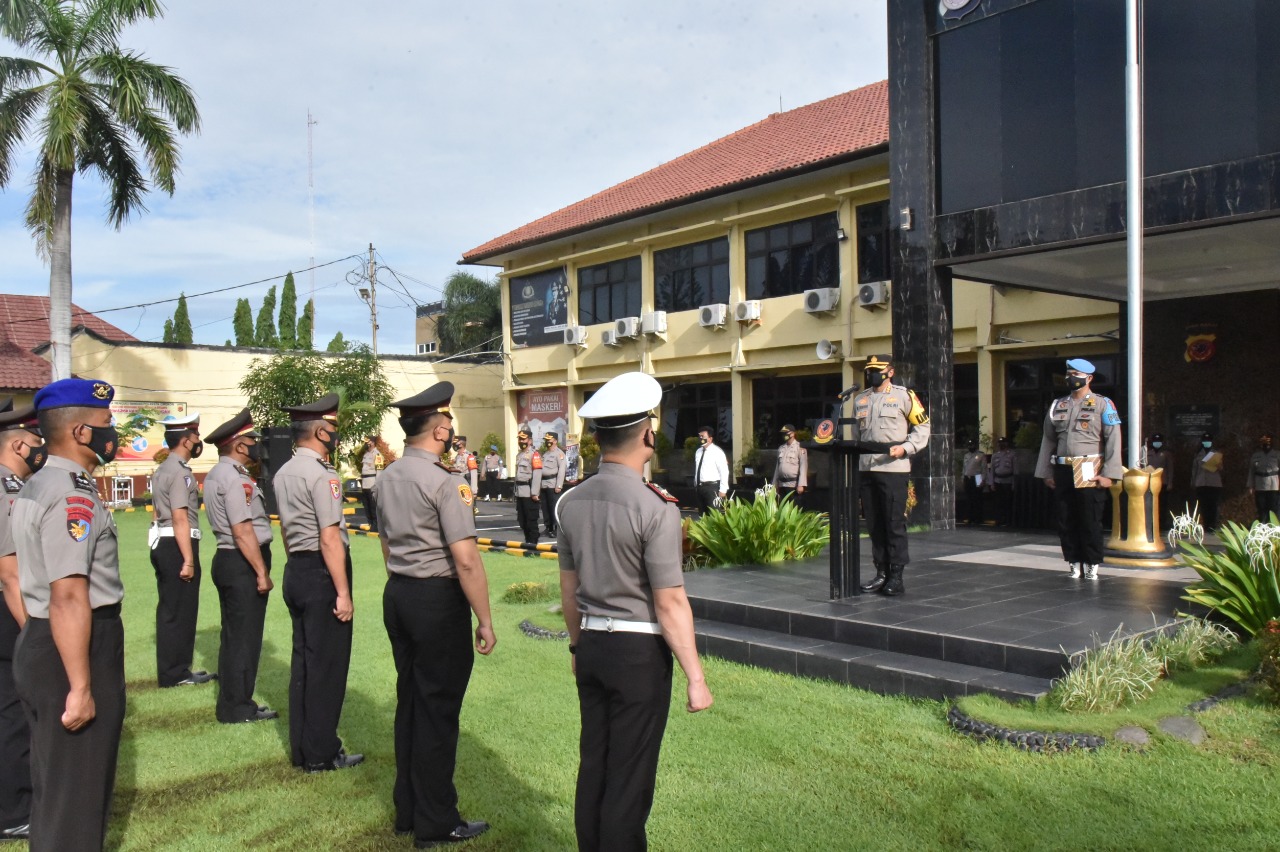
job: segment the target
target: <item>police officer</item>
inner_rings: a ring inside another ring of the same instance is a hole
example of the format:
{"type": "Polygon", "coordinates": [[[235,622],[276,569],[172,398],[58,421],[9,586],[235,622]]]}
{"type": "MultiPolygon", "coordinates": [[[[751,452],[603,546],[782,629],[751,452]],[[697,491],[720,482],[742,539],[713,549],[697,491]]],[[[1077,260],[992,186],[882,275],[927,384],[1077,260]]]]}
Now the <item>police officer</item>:
{"type": "Polygon", "coordinates": [[[378,473],[381,456],[377,444],[381,437],[374,435],[366,439],[361,460],[361,473],[362,501],[365,511],[366,520],[371,530],[377,530],[376,515],[376,499],[373,491],[378,473]]]}
{"type": "Polygon", "coordinates": [[[1163,470],[1162,479],[1162,491],[1167,492],[1172,490],[1174,479],[1174,458],[1172,452],[1166,447],[1164,436],[1158,432],[1150,436],[1147,458],[1147,463],[1149,467],[1163,470]]]}
{"type": "Polygon", "coordinates": [[[723,450],[715,442],[716,437],[714,429],[710,426],[704,426],[698,431],[699,447],[695,452],[694,465],[695,469],[694,480],[699,510],[699,517],[711,509],[720,507],[723,501],[727,497],[729,485],[729,468],[727,458],[723,450]]]}
{"type": "Polygon", "coordinates": [[[283,594],[293,625],[293,644],[289,698],[289,715],[292,762],[309,773],[351,767],[363,762],[363,754],[347,754],[336,732],[345,696],[351,651],[353,607],[351,592],[351,565],[339,474],[327,460],[340,444],[336,424],[339,399],[335,392],[311,403],[283,408],[290,416],[295,455],[273,476],[287,555],[283,594]]]}
{"type": "MultiPolygon", "coordinates": [[[[474,496],[478,488],[479,465],[475,454],[467,449],[467,436],[455,436],[452,446],[453,454],[453,464],[451,471],[459,476],[468,483],[471,492],[474,496]]],[[[474,516],[478,511],[473,502],[472,508],[474,516]]]]}
{"type": "Polygon", "coordinates": [[[1219,515],[1219,501],[1223,486],[1222,473],[1224,457],[1222,451],[1215,447],[1215,439],[1211,433],[1205,432],[1201,437],[1200,447],[1193,458],[1192,465],[1192,484],[1205,530],[1213,530],[1218,527],[1219,515]]]}
{"type": "Polygon", "coordinates": [[[1274,523],[1270,517],[1273,513],[1280,518],[1280,452],[1273,448],[1273,437],[1271,433],[1262,433],[1259,442],[1259,448],[1251,455],[1247,480],[1247,484],[1250,494],[1254,497],[1258,521],[1262,523],[1274,523]]]}
{"type": "Polygon", "coordinates": [[[542,467],[542,478],[541,499],[544,522],[547,534],[553,537],[557,535],[557,526],[555,509],[564,485],[567,466],[567,459],[564,451],[558,447],[558,434],[549,430],[545,435],[546,449],[541,453],[542,467]]]}
{"type": "Polygon", "coordinates": [[[13,662],[14,646],[27,617],[20,590],[15,546],[10,527],[10,510],[26,480],[45,463],[47,452],[40,437],[35,410],[31,405],[15,411],[10,398],[0,406],[0,486],[4,489],[0,500],[0,588],[3,592],[5,606],[0,608],[0,768],[0,839],[24,839],[28,837],[31,808],[30,731],[14,682],[13,662]]]}
{"type": "Polygon", "coordinates": [[[203,444],[199,436],[199,413],[163,420],[165,442],[170,453],[153,474],[151,487],[154,517],[149,534],[150,560],[155,572],[158,592],[156,611],[156,655],[158,684],[162,688],[207,683],[215,677],[204,671],[193,671],[191,667],[194,650],[201,575],[199,544],[201,536],[199,513],[201,498],[198,485],[189,465],[190,459],[201,456],[203,444]]]}
{"type": "Polygon", "coordinates": [[[971,439],[962,462],[962,472],[969,525],[981,525],[983,521],[983,484],[989,485],[988,464],[986,454],[981,451],[978,441],[971,439]]]}
{"type": "Polygon", "coordinates": [[[400,422],[407,439],[403,456],[385,470],[378,484],[381,540],[388,576],[383,599],[384,620],[397,670],[397,711],[395,717],[396,780],[393,791],[396,832],[412,832],[419,847],[464,841],[488,830],[487,822],[463,820],[457,808],[458,796],[453,780],[459,734],[459,715],[473,667],[471,613],[475,613],[474,649],[483,655],[491,653],[496,643],[490,611],[487,579],[477,545],[472,507],[475,497],[468,484],[459,482],[439,459],[453,435],[453,416],[449,408],[455,387],[447,380],[392,405],[400,409],[400,422]]]}
{"type": "Polygon", "coordinates": [[[500,477],[503,464],[502,456],[498,454],[498,445],[490,445],[489,452],[484,459],[484,501],[500,500],[498,481],[500,477]]]}
{"type": "Polygon", "coordinates": [[[797,506],[802,506],[802,499],[808,486],[807,477],[808,462],[806,449],[802,447],[796,439],[796,428],[791,424],[785,424],[781,429],[783,444],[779,447],[777,461],[771,484],[777,492],[779,498],[791,493],[797,506]]]}
{"type": "Polygon", "coordinates": [[[692,612],[682,583],[680,514],[675,499],[657,486],[643,482],[642,470],[655,451],[650,409],[661,401],[661,385],[646,373],[630,372],[609,380],[579,411],[593,420],[602,455],[598,474],[564,495],[559,504],[559,553],[562,605],[577,683],[581,716],[580,761],[575,802],[575,824],[579,850],[645,850],[645,825],[653,802],[659,754],[671,700],[673,653],[688,679],[686,710],[697,713],[713,704],[696,651],[692,612]]]}
{"type": "Polygon", "coordinates": [[[909,559],[906,525],[906,505],[912,456],[926,448],[930,435],[930,425],[927,412],[914,391],[892,382],[895,371],[889,356],[871,356],[864,368],[864,390],[853,398],[852,438],[856,441],[891,445],[888,454],[863,454],[858,461],[861,474],[860,499],[869,530],[876,573],[874,579],[859,587],[865,592],[878,592],[892,597],[905,593],[903,574],[909,559]]]}
{"type": "Polygon", "coordinates": [[[992,484],[996,497],[999,526],[1008,526],[1012,523],[1013,511],[1013,498],[1016,467],[1016,454],[1010,446],[1008,438],[1003,436],[997,440],[996,450],[991,459],[990,469],[992,484]]]}
{"type": "Polygon", "coordinates": [[[101,502],[91,471],[115,458],[118,442],[109,407],[115,391],[109,383],[91,379],[68,378],[49,384],[35,393],[34,404],[49,451],[48,462],[30,478],[13,505],[11,519],[24,603],[29,617],[15,648],[14,676],[31,728],[32,797],[30,843],[31,850],[91,850],[103,848],[126,703],[123,657],[124,641],[120,607],[124,592],[119,571],[117,532],[110,509],[101,502]]]}
{"type": "Polygon", "coordinates": [[[254,701],[268,596],[274,585],[270,577],[272,528],[266,512],[263,495],[247,466],[261,460],[261,435],[255,428],[247,407],[207,435],[205,442],[218,448],[219,461],[206,476],[204,484],[206,512],[216,540],[211,576],[218,593],[221,615],[219,662],[220,682],[215,715],[220,723],[258,722],[277,718],[279,713],[254,701]]]}
{"type": "Polygon", "coordinates": [[[514,490],[517,507],[517,519],[525,541],[533,545],[537,545],[539,538],[538,503],[540,499],[542,476],[542,463],[541,454],[532,447],[532,432],[526,428],[521,428],[517,434],[519,449],[516,459],[514,483],[514,490]]]}
{"type": "Polygon", "coordinates": [[[1092,392],[1090,385],[1096,369],[1090,361],[1078,358],[1066,361],[1066,383],[1072,393],[1054,401],[1046,415],[1036,473],[1054,493],[1057,521],[1063,557],[1068,562],[1071,577],[1096,580],[1098,568],[1103,559],[1102,515],[1112,481],[1122,477],[1120,417],[1113,401],[1092,392]],[[1077,483],[1076,469],[1080,470],[1081,481],[1077,483]]]}

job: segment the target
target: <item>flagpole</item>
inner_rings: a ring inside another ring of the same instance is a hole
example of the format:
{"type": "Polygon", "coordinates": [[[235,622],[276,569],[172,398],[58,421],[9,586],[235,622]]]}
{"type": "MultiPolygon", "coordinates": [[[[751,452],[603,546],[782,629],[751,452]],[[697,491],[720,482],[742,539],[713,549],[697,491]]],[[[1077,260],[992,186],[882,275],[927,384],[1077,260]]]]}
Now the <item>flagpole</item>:
{"type": "Polygon", "coordinates": [[[1127,321],[1128,449],[1128,467],[1137,469],[1141,462],[1143,439],[1142,421],[1143,395],[1143,191],[1144,183],[1143,160],[1143,98],[1141,68],[1141,45],[1142,33],[1141,0],[1126,0],[1126,173],[1127,195],[1127,274],[1128,317],[1127,321]]]}

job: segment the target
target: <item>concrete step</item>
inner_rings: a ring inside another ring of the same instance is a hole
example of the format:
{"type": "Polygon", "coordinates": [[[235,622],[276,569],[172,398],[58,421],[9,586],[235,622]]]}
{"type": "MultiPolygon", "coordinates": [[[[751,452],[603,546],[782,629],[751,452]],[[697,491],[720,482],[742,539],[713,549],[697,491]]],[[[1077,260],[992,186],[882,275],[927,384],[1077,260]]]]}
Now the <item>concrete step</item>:
{"type": "Polygon", "coordinates": [[[883,694],[899,694],[938,700],[979,693],[990,693],[1009,700],[1036,700],[1048,692],[1051,683],[1048,677],[1040,677],[862,645],[795,635],[762,628],[696,618],[695,623],[697,646],[700,653],[787,674],[836,681],[883,694]]]}

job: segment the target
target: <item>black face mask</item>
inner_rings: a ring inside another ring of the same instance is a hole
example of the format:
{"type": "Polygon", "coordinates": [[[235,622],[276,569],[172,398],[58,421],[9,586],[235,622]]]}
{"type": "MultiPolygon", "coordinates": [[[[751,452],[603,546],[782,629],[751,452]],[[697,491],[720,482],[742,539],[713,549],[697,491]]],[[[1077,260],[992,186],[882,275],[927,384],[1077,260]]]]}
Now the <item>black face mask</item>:
{"type": "Polygon", "coordinates": [[[326,432],[323,436],[317,432],[317,437],[325,448],[327,454],[331,454],[335,452],[340,441],[340,437],[336,430],[330,432],[326,432]]]}
{"type": "Polygon", "coordinates": [[[969,451],[971,452],[975,452],[978,450],[978,446],[976,444],[973,444],[969,445],[969,451]]]}
{"type": "Polygon", "coordinates": [[[1088,382],[1088,379],[1078,376],[1068,376],[1066,380],[1067,387],[1073,391],[1078,390],[1085,387],[1088,382]]]}
{"type": "Polygon", "coordinates": [[[251,462],[260,462],[262,458],[262,445],[258,443],[255,443],[251,445],[245,445],[244,450],[246,455],[251,462]]]}
{"type": "Polygon", "coordinates": [[[874,369],[864,371],[864,382],[867,389],[876,389],[884,382],[885,378],[884,372],[878,369],[874,369]]]}
{"type": "Polygon", "coordinates": [[[192,459],[200,458],[204,450],[204,446],[203,442],[197,439],[195,444],[192,447],[190,453],[192,459]]]}
{"type": "Polygon", "coordinates": [[[1272,440],[1265,440],[1260,443],[1262,451],[1269,451],[1272,446],[1272,440]]]}
{"type": "Polygon", "coordinates": [[[105,465],[114,460],[118,449],[119,434],[114,426],[99,427],[83,424],[90,432],[90,439],[85,445],[96,454],[100,465],[105,465]]]}
{"type": "Polygon", "coordinates": [[[23,457],[24,461],[30,469],[31,473],[35,473],[43,467],[48,458],[48,451],[46,446],[42,445],[40,446],[31,446],[23,457]]]}

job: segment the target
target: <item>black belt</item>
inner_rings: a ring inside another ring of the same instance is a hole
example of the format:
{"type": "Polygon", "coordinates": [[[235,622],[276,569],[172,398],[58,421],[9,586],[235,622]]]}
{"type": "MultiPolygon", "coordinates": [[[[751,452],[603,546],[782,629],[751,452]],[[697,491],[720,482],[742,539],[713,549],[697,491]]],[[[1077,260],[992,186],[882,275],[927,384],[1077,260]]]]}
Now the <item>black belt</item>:
{"type": "Polygon", "coordinates": [[[704,486],[708,485],[717,486],[720,484],[720,480],[712,480],[710,481],[703,481],[699,483],[698,482],[699,486],[704,486]]]}
{"type": "Polygon", "coordinates": [[[114,603],[116,604],[107,605],[93,609],[92,614],[93,619],[98,620],[105,620],[117,618],[121,615],[121,603],[114,603]]]}

